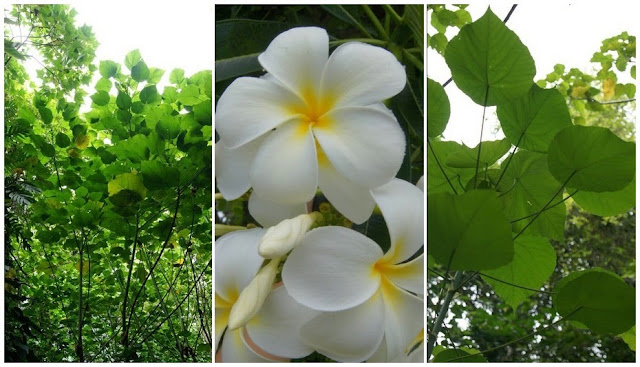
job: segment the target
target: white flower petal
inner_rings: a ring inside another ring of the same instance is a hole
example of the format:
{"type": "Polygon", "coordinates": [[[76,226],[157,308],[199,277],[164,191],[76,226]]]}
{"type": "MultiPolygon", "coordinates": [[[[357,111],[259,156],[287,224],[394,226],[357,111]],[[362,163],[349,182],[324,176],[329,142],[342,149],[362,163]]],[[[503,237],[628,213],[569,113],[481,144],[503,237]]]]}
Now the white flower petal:
{"type": "Polygon", "coordinates": [[[304,91],[317,90],[320,84],[320,80],[329,52],[329,40],[327,32],[323,28],[313,27],[299,27],[284,32],[278,35],[258,58],[261,65],[274,77],[291,90],[300,93],[304,91]]]}
{"type": "Polygon", "coordinates": [[[216,107],[215,122],[216,130],[220,136],[221,142],[231,149],[236,148],[253,140],[294,117],[296,109],[305,104],[300,98],[282,86],[265,79],[243,77],[235,80],[225,91],[219,99],[216,107]]]}
{"type": "Polygon", "coordinates": [[[422,175],[416,184],[416,187],[420,188],[424,193],[424,174],[423,177],[422,175]]]}
{"type": "Polygon", "coordinates": [[[405,150],[405,136],[397,121],[388,114],[371,107],[346,107],[330,111],[322,117],[322,123],[313,126],[313,132],[324,152],[338,172],[351,181],[366,187],[373,188],[385,184],[395,176],[401,166],[405,150]]]}
{"type": "Polygon", "coordinates": [[[305,214],[307,211],[306,203],[287,205],[278,204],[261,198],[256,195],[254,191],[249,196],[248,206],[249,212],[254,219],[262,226],[266,228],[277,225],[279,223],[283,220],[294,217],[301,214],[305,214]]]}
{"type": "MultiPolygon", "coordinates": [[[[227,326],[230,308],[223,308],[215,307],[215,342],[214,346],[217,347],[224,331],[227,326]]],[[[218,300],[216,296],[216,307],[218,302],[218,300]]]]}
{"type": "Polygon", "coordinates": [[[409,182],[398,179],[394,179],[388,183],[371,191],[374,199],[382,213],[390,233],[391,246],[385,255],[384,261],[391,264],[399,263],[409,258],[417,252],[424,242],[424,193],[409,182]]]}
{"type": "Polygon", "coordinates": [[[348,309],[363,303],[375,293],[380,283],[380,276],[373,268],[377,260],[382,257],[382,252],[379,246],[370,239],[359,233],[343,227],[333,227],[329,226],[315,229],[306,234],[301,243],[291,252],[286,261],[282,273],[282,279],[289,293],[296,301],[315,310],[328,311],[335,311],[348,309]]]}
{"type": "Polygon", "coordinates": [[[424,307],[424,303],[421,299],[402,290],[387,280],[383,279],[381,288],[382,292],[382,296],[385,305],[384,310],[385,338],[387,345],[387,358],[392,359],[396,357],[405,351],[415,339],[418,334],[424,327],[424,321],[423,317],[424,307]]]}
{"type": "Polygon", "coordinates": [[[352,182],[348,180],[338,172],[320,149],[318,149],[318,166],[319,170],[318,185],[325,196],[334,207],[348,219],[357,224],[361,224],[370,217],[375,205],[367,187],[352,182]]]}
{"type": "Polygon", "coordinates": [[[258,241],[264,233],[264,229],[255,229],[236,231],[227,234],[215,240],[215,293],[224,300],[233,304],[240,292],[246,287],[256,274],[264,260],[258,253],[258,241]]]}
{"type": "Polygon", "coordinates": [[[424,294],[424,255],[422,254],[412,260],[398,265],[390,265],[386,267],[384,274],[391,282],[400,287],[411,292],[419,294],[424,294]]]}
{"type": "Polygon", "coordinates": [[[382,341],[380,344],[378,348],[372,356],[367,359],[367,363],[382,363],[387,362],[387,358],[386,351],[387,347],[385,338],[383,337],[382,341]]]}
{"type": "Polygon", "coordinates": [[[311,200],[315,195],[318,179],[318,173],[315,141],[309,128],[300,121],[293,121],[280,126],[267,137],[255,156],[250,172],[250,181],[256,195],[267,200],[282,204],[297,204],[311,200]]]}
{"type": "Polygon", "coordinates": [[[396,95],[406,86],[406,74],[404,68],[397,60],[393,54],[383,48],[356,42],[349,42],[339,47],[332,53],[327,62],[322,78],[322,96],[332,96],[337,106],[363,106],[382,101],[396,95]]]}
{"type": "Polygon", "coordinates": [[[246,326],[248,335],[258,347],[270,354],[290,358],[302,358],[312,353],[313,349],[301,341],[299,334],[302,326],[320,313],[310,309],[298,303],[288,295],[285,287],[280,286],[270,292],[258,314],[246,326]]]}
{"type": "Polygon", "coordinates": [[[238,363],[242,362],[249,363],[253,362],[256,363],[272,362],[273,361],[257,354],[244,343],[242,336],[243,328],[226,332],[224,336],[220,350],[220,361],[224,363],[238,363]]]}
{"type": "Polygon", "coordinates": [[[215,143],[215,173],[216,185],[226,200],[234,200],[241,196],[250,188],[249,173],[250,167],[254,157],[258,149],[268,134],[268,133],[242,146],[235,149],[230,149],[221,142],[215,143]]]}
{"type": "Polygon", "coordinates": [[[301,328],[301,338],[323,355],[340,362],[361,362],[371,357],[378,348],[383,338],[384,316],[382,296],[378,292],[365,302],[358,306],[350,309],[336,312],[323,312],[301,328]]]}

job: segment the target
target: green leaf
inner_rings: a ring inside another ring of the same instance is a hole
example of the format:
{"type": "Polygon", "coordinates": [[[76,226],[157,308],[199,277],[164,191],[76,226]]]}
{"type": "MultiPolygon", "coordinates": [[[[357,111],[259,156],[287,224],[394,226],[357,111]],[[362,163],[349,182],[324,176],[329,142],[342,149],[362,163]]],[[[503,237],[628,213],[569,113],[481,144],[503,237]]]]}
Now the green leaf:
{"type": "Polygon", "coordinates": [[[245,55],[224,59],[216,60],[214,69],[215,71],[215,82],[217,82],[229,79],[248,74],[262,70],[262,68],[258,61],[258,57],[260,53],[255,53],[253,54],[245,55]]]}
{"type": "Polygon", "coordinates": [[[125,66],[130,70],[132,70],[134,66],[139,63],[141,59],[141,55],[138,49],[137,49],[130,51],[125,57],[125,66]]]}
{"type": "Polygon", "coordinates": [[[617,275],[600,268],[594,268],[569,275],[567,280],[563,279],[558,283],[554,289],[555,294],[553,298],[554,305],[559,314],[569,320],[574,320],[583,324],[595,332],[618,334],[630,329],[635,323],[635,290],[617,275]]]}
{"type": "MultiPolygon", "coordinates": [[[[512,262],[500,268],[483,271],[488,275],[506,282],[525,287],[536,289],[540,289],[546,282],[554,271],[556,264],[556,255],[553,247],[545,237],[521,236],[514,241],[514,254],[512,262]]],[[[482,276],[483,280],[492,286],[496,294],[502,298],[515,310],[519,304],[535,292],[503,283],[488,277],[482,276]]]]}
{"type": "Polygon", "coordinates": [[[446,362],[452,360],[452,363],[471,362],[487,362],[486,358],[481,354],[476,354],[481,352],[479,350],[464,347],[460,347],[455,349],[445,349],[436,354],[434,358],[431,362],[439,363],[440,362],[446,362]],[[461,358],[459,357],[470,356],[465,358],[461,358]]]}
{"type": "Polygon", "coordinates": [[[527,48],[513,31],[507,28],[504,23],[488,8],[486,13],[476,21],[463,27],[458,34],[449,43],[445,52],[445,59],[452,73],[452,77],[457,86],[475,102],[481,105],[490,106],[505,103],[526,93],[533,83],[533,78],[536,72],[534,62],[527,48]]]}
{"type": "Polygon", "coordinates": [[[62,148],[69,146],[71,142],[70,138],[65,134],[61,132],[57,134],[55,139],[56,143],[56,145],[62,148]]]}
{"type": "Polygon", "coordinates": [[[141,176],[131,173],[124,173],[119,175],[118,175],[108,183],[108,189],[109,197],[112,203],[117,206],[130,206],[145,198],[147,190],[143,184],[141,176]]]}
{"type": "Polygon", "coordinates": [[[50,124],[53,120],[53,114],[51,110],[49,108],[45,107],[39,107],[38,110],[42,120],[44,124],[50,124]]]}
{"type": "Polygon", "coordinates": [[[205,125],[212,125],[212,101],[209,99],[205,101],[200,103],[193,106],[194,117],[200,124],[205,125]]]}
{"type": "Polygon", "coordinates": [[[139,82],[146,81],[149,77],[149,70],[145,62],[141,60],[131,69],[131,77],[135,80],[139,82]]]}
{"type": "Polygon", "coordinates": [[[149,71],[148,83],[152,84],[156,84],[160,82],[165,72],[164,70],[157,68],[152,67],[148,69],[149,71]]]}
{"type": "Polygon", "coordinates": [[[143,161],[141,167],[144,186],[150,190],[157,190],[170,188],[178,186],[180,182],[180,171],[175,168],[166,166],[157,161],[143,161]]]}
{"type": "Polygon", "coordinates": [[[100,79],[99,79],[95,86],[95,89],[98,91],[104,91],[108,93],[111,90],[112,84],[110,80],[106,78],[102,78],[100,79]]]}
{"type": "Polygon", "coordinates": [[[565,98],[555,89],[543,89],[534,84],[528,93],[510,102],[497,106],[497,115],[506,138],[513,144],[522,149],[545,153],[550,143],[558,131],[572,124],[565,98]]]}
{"type": "Polygon", "coordinates": [[[113,61],[109,60],[102,60],[104,61],[100,61],[99,68],[100,75],[104,78],[110,78],[116,75],[116,74],[118,70],[118,64],[113,61]]]}
{"type": "Polygon", "coordinates": [[[620,191],[629,184],[635,175],[635,144],[623,141],[606,128],[590,126],[569,126],[560,131],[555,137],[549,146],[548,157],[549,170],[556,179],[562,183],[566,182],[567,187],[593,192],[614,191],[620,191]]]}
{"type": "Polygon", "coordinates": [[[438,83],[431,79],[427,79],[427,132],[428,136],[433,138],[439,136],[444,132],[450,116],[450,103],[447,95],[443,87],[438,83]]]}
{"type": "Polygon", "coordinates": [[[636,333],[635,326],[632,327],[632,328],[618,335],[622,338],[629,347],[631,350],[635,351],[636,349],[635,344],[636,346],[636,333]]]}
{"type": "Polygon", "coordinates": [[[183,104],[187,106],[192,106],[201,102],[200,95],[200,88],[196,85],[188,85],[183,88],[178,95],[178,100],[183,104]]]}
{"type": "Polygon", "coordinates": [[[183,69],[175,68],[177,69],[173,69],[170,73],[169,79],[170,83],[175,84],[179,84],[183,82],[185,78],[184,75],[184,71],[183,69]]]}
{"type": "Polygon", "coordinates": [[[446,163],[448,166],[456,168],[475,168],[478,157],[478,150],[480,150],[479,168],[483,168],[486,166],[490,166],[496,162],[508,152],[511,147],[511,143],[506,139],[495,141],[485,141],[473,148],[465,147],[459,152],[452,154],[447,158],[446,163]]]}
{"type": "Polygon", "coordinates": [[[108,104],[110,99],[110,97],[108,93],[104,91],[98,91],[98,92],[92,95],[91,98],[93,102],[94,103],[99,106],[104,106],[108,104]]]}
{"type": "Polygon", "coordinates": [[[502,210],[500,203],[495,192],[484,190],[473,190],[463,194],[455,195],[446,193],[432,194],[428,196],[428,250],[438,263],[452,270],[484,270],[497,268],[505,265],[512,261],[514,249],[510,225],[502,210]]]}
{"type": "Polygon", "coordinates": [[[127,94],[121,91],[119,91],[116,100],[116,104],[119,109],[125,110],[130,108],[131,106],[131,97],[127,94]]]}
{"type": "Polygon", "coordinates": [[[48,143],[44,143],[41,147],[41,152],[44,156],[49,157],[53,157],[55,154],[55,147],[51,144],[48,143]]]}
{"type": "Polygon", "coordinates": [[[636,182],[635,177],[630,184],[620,191],[608,192],[597,192],[579,191],[572,196],[573,200],[584,210],[590,213],[605,217],[617,215],[631,210],[635,206],[636,196],[635,194],[636,182]]]}
{"type": "Polygon", "coordinates": [[[420,4],[409,4],[404,6],[404,12],[402,16],[404,23],[408,26],[412,33],[417,47],[423,50],[424,44],[424,5],[420,4]]]}
{"type": "Polygon", "coordinates": [[[466,183],[475,175],[475,169],[462,169],[449,167],[445,163],[449,156],[457,152],[462,152],[465,148],[459,143],[448,141],[429,141],[431,149],[427,149],[427,193],[432,194],[442,192],[454,193],[447,181],[447,177],[455,189],[459,193],[464,192],[466,183]],[[440,168],[441,165],[444,170],[446,177],[440,168]],[[433,155],[432,148],[435,153],[433,155]]]}
{"type": "Polygon", "coordinates": [[[442,33],[438,33],[430,37],[430,40],[429,45],[437,51],[438,53],[443,54],[445,51],[449,41],[447,40],[446,36],[442,33]]]}
{"type": "Polygon", "coordinates": [[[146,86],[140,93],[140,99],[143,103],[148,104],[150,104],[159,101],[161,97],[160,96],[157,91],[157,89],[155,85],[149,85],[151,86],[146,86]]]}
{"type": "Polygon", "coordinates": [[[175,117],[167,117],[162,119],[155,125],[155,130],[161,138],[167,140],[171,140],[178,136],[180,132],[180,123],[175,117]]]}
{"type": "MultiPolygon", "coordinates": [[[[518,233],[523,229],[544,206],[560,188],[560,184],[555,180],[548,170],[546,156],[543,154],[525,151],[518,151],[513,157],[510,163],[506,159],[502,164],[502,169],[507,169],[503,180],[507,180],[513,188],[500,197],[501,201],[508,219],[512,221],[527,217],[512,224],[512,231],[518,233]]],[[[561,203],[541,213],[522,234],[529,235],[540,235],[560,241],[564,239],[564,225],[566,217],[566,209],[565,204],[561,203]]],[[[561,201],[562,197],[560,192],[553,200],[552,205],[561,201]]]]}

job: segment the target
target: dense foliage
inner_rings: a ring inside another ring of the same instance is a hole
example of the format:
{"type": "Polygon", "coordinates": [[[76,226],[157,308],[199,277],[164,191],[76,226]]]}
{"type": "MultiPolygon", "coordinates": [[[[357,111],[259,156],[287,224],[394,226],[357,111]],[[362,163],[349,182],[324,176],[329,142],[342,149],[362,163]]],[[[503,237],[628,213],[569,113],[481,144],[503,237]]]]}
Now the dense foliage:
{"type": "Polygon", "coordinates": [[[474,149],[438,139],[446,126],[451,108],[444,87],[429,79],[427,124],[430,148],[428,162],[429,237],[428,314],[430,331],[428,355],[436,361],[634,361],[635,337],[635,153],[634,134],[635,85],[617,80],[635,77],[635,37],[625,33],[605,40],[591,61],[600,65],[594,73],[558,65],[543,79],[534,84],[535,65],[525,46],[489,9],[484,16],[464,28],[451,40],[442,37],[447,25],[461,27],[468,22],[455,21],[465,7],[454,10],[434,5],[431,21],[439,34],[429,39],[429,45],[445,57],[457,86],[480,106],[497,105],[497,116],[506,138],[496,142],[482,142],[474,149]],[[479,64],[468,64],[474,56],[479,64]],[[451,278],[450,270],[459,270],[451,278]]]}
{"type": "Polygon", "coordinates": [[[166,72],[147,65],[137,49],[123,57],[124,65],[111,60],[94,61],[97,42],[89,26],[74,26],[75,11],[64,5],[15,5],[5,20],[5,359],[9,361],[211,361],[212,290],[211,277],[211,204],[212,76],[209,70],[186,76],[181,68],[166,72]],[[37,73],[39,81],[30,80],[23,63],[34,58],[42,67],[37,73]],[[98,72],[100,77],[94,85],[88,85],[98,72]],[[157,85],[168,78],[168,83],[163,89],[157,85]]]}

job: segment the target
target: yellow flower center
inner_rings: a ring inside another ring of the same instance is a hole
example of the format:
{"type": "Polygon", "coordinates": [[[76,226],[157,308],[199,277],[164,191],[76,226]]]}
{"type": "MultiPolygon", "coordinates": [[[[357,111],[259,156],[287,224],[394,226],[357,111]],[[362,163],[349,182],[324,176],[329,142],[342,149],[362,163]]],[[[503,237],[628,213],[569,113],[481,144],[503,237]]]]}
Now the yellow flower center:
{"type": "Polygon", "coordinates": [[[333,107],[335,102],[334,98],[330,95],[320,97],[315,89],[310,87],[306,87],[302,91],[301,97],[304,103],[291,106],[289,109],[292,114],[301,116],[298,128],[298,135],[303,136],[308,132],[309,128],[314,127],[320,127],[324,128],[329,126],[331,122],[329,118],[325,116],[333,107]]]}

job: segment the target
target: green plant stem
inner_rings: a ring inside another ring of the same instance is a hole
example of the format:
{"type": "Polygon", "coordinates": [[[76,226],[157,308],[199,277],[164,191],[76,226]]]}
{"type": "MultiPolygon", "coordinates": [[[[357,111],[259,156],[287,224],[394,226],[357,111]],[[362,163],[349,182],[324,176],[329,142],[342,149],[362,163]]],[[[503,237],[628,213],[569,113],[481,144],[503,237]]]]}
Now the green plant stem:
{"type": "MultiPolygon", "coordinates": [[[[562,203],[570,198],[578,192],[580,190],[577,190],[572,193],[558,202],[546,208],[544,211],[548,210],[558,205],[562,204],[562,203]]],[[[535,213],[533,213],[531,214],[521,218],[515,219],[517,220],[513,220],[509,223],[515,223],[522,220],[529,218],[537,214],[535,213]]]]}
{"type": "Polygon", "coordinates": [[[442,274],[428,267],[427,266],[427,270],[442,278],[446,280],[446,277],[442,274]]]}
{"type": "Polygon", "coordinates": [[[349,39],[343,39],[329,42],[330,47],[337,46],[345,43],[352,42],[360,42],[375,45],[382,46],[386,46],[389,42],[373,38],[351,38],[349,39]]]}
{"type": "Polygon", "coordinates": [[[430,150],[437,164],[451,188],[456,195],[458,194],[456,190],[451,182],[444,169],[439,161],[435,152],[431,144],[431,140],[432,139],[428,138],[427,143],[430,150]]]}
{"type": "Polygon", "coordinates": [[[427,354],[427,360],[431,356],[439,332],[442,327],[442,324],[448,312],[450,304],[455,294],[455,290],[458,286],[462,280],[463,275],[463,271],[458,271],[455,276],[446,294],[437,316],[437,318],[428,335],[427,354]]]}
{"type": "Polygon", "coordinates": [[[412,63],[416,68],[422,72],[424,70],[424,66],[422,62],[420,60],[410,53],[405,49],[402,50],[402,51],[404,59],[412,63]]]}
{"type": "Polygon", "coordinates": [[[386,13],[390,15],[393,20],[398,24],[399,24],[403,23],[403,19],[390,5],[386,4],[382,4],[382,6],[386,13]]]}
{"type": "Polygon", "coordinates": [[[525,225],[525,227],[512,239],[514,240],[518,238],[539,216],[551,203],[556,196],[562,191],[568,182],[574,175],[577,171],[573,171],[557,191],[551,198],[543,207],[540,211],[538,211],[532,220],[525,225]]]}
{"type": "Polygon", "coordinates": [[[459,290],[468,282],[473,278],[480,272],[478,271],[476,271],[473,273],[463,281],[454,289],[454,293],[455,293],[459,290]]]}
{"type": "Polygon", "coordinates": [[[128,348],[129,340],[129,329],[126,322],[127,318],[127,308],[130,285],[132,275],[138,237],[140,227],[139,224],[139,209],[136,213],[136,223],[135,236],[132,248],[131,257],[129,263],[129,268],[125,290],[122,308],[123,338],[122,336],[123,345],[128,348]]]}
{"type": "Polygon", "coordinates": [[[489,278],[504,284],[509,285],[514,287],[532,291],[540,293],[551,294],[557,294],[554,292],[546,291],[542,290],[538,290],[536,289],[518,285],[502,280],[486,274],[484,273],[479,273],[481,276],[489,278]]]}
{"type": "Polygon", "coordinates": [[[474,180],[474,189],[476,188],[477,184],[477,178],[481,153],[481,146],[483,134],[484,124],[485,120],[486,106],[488,98],[489,88],[489,87],[488,83],[486,88],[485,95],[485,99],[483,105],[483,112],[481,126],[480,140],[478,146],[478,151],[475,169],[474,180]]]}
{"type": "Polygon", "coordinates": [[[536,331],[534,331],[524,336],[492,348],[475,353],[464,356],[454,358],[443,362],[451,362],[463,359],[497,350],[525,339],[537,334],[542,331],[554,325],[563,321],[570,316],[582,309],[585,306],[581,306],[576,309],[562,318],[536,331]]]}
{"type": "Polygon", "coordinates": [[[496,184],[495,183],[495,187],[499,187],[498,186],[505,174],[507,170],[507,169],[511,162],[519,146],[523,137],[526,132],[526,128],[520,136],[513,150],[509,155],[508,159],[502,172],[496,184]]]}
{"type": "Polygon", "coordinates": [[[376,16],[367,4],[363,4],[362,7],[374,26],[377,30],[379,34],[383,39],[388,41],[389,37],[387,33],[384,29],[384,28],[376,16]]]}

